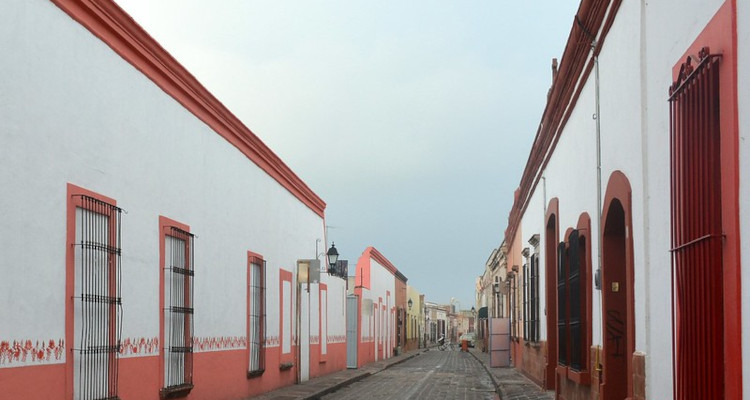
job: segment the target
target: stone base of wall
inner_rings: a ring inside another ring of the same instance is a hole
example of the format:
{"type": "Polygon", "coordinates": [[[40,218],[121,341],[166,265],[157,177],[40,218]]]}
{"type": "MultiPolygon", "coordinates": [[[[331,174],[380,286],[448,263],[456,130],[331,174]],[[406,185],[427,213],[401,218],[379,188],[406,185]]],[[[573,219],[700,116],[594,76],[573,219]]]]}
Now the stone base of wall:
{"type": "Polygon", "coordinates": [[[526,342],[521,339],[519,343],[522,349],[521,354],[522,359],[520,364],[516,367],[523,372],[528,378],[541,387],[544,387],[547,348],[546,346],[546,342],[526,342]]]}
{"type": "MultiPolygon", "coordinates": [[[[587,376],[577,375],[571,372],[565,367],[558,367],[556,374],[557,385],[556,386],[556,398],[559,400],[600,400],[600,391],[601,375],[599,368],[601,347],[597,346],[590,347],[590,370],[587,376]]],[[[633,395],[632,400],[646,400],[645,384],[646,380],[645,361],[645,354],[640,352],[635,352],[632,357],[633,365],[633,395]]]]}
{"type": "Polygon", "coordinates": [[[635,352],[632,359],[633,367],[633,400],[645,400],[646,397],[645,392],[646,381],[645,360],[645,354],[640,352],[635,352]]]}
{"type": "Polygon", "coordinates": [[[599,372],[597,369],[597,362],[600,349],[598,346],[590,347],[589,356],[589,366],[587,370],[583,372],[577,372],[567,367],[561,366],[557,367],[556,376],[557,384],[556,391],[557,399],[566,400],[599,400],[599,372]]]}

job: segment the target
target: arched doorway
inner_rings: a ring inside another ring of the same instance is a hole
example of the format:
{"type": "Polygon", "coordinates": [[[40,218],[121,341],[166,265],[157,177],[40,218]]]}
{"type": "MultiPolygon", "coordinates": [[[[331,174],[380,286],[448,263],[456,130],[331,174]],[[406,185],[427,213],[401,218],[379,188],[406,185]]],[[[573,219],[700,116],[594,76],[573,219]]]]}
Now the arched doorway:
{"type": "Polygon", "coordinates": [[[630,213],[630,186],[626,177],[617,170],[610,178],[605,199],[602,221],[602,291],[603,347],[602,351],[603,373],[600,391],[602,400],[620,400],[633,396],[633,365],[632,358],[635,345],[634,328],[632,225],[630,213]]]}

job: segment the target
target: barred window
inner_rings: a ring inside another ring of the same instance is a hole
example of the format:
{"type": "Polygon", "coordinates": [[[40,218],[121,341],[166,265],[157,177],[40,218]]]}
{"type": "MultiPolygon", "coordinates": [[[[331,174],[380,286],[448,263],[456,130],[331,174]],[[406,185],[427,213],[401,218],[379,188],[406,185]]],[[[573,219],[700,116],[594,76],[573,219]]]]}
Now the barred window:
{"type": "Polygon", "coordinates": [[[580,234],[579,230],[572,230],[568,237],[568,242],[560,243],[559,249],[558,274],[558,332],[559,364],[568,365],[574,371],[584,371],[588,363],[587,350],[587,335],[586,324],[588,287],[586,283],[586,274],[590,267],[588,263],[586,238],[580,234]]]}
{"type": "Polygon", "coordinates": [[[573,370],[580,371],[583,369],[584,351],[583,340],[584,326],[583,319],[584,315],[583,310],[585,306],[585,300],[583,295],[583,268],[587,264],[580,259],[585,255],[585,238],[579,236],[579,232],[575,230],[571,232],[569,239],[569,273],[568,277],[569,291],[569,302],[570,306],[569,313],[570,355],[570,366],[573,370]]]}
{"type": "Polygon", "coordinates": [[[567,324],[568,310],[567,306],[568,294],[567,280],[568,274],[568,249],[565,242],[561,242],[558,246],[557,279],[558,277],[557,288],[558,314],[558,363],[561,365],[568,365],[569,361],[568,354],[568,335],[567,324]]]}
{"type": "Polygon", "coordinates": [[[72,196],[71,201],[75,208],[74,277],[74,304],[73,391],[75,400],[102,400],[118,398],[118,358],[121,335],[121,258],[120,227],[121,209],[113,205],[89,196],[76,194],[72,196]]]}
{"type": "Polygon", "coordinates": [[[166,228],[164,239],[164,249],[165,263],[163,271],[164,275],[164,308],[163,312],[164,326],[164,387],[161,391],[161,398],[171,398],[187,395],[193,387],[193,303],[194,295],[193,291],[194,269],[193,258],[194,250],[193,241],[194,237],[191,233],[176,227],[171,226],[166,228]]]}
{"type": "Polygon", "coordinates": [[[538,254],[533,254],[530,259],[529,265],[530,273],[529,272],[530,287],[529,312],[528,321],[529,331],[527,340],[533,342],[538,342],[539,340],[540,321],[539,308],[539,258],[538,254]]]}
{"type": "Polygon", "coordinates": [[[261,376],[265,370],[266,308],[266,265],[264,260],[257,256],[251,256],[249,261],[248,286],[248,326],[249,360],[248,377],[261,376]]]}
{"type": "Polygon", "coordinates": [[[509,302],[510,310],[511,334],[511,338],[518,338],[518,331],[517,322],[518,318],[517,309],[517,283],[516,276],[514,275],[510,277],[510,298],[509,302]]]}
{"type": "Polygon", "coordinates": [[[530,324],[529,326],[530,318],[530,273],[529,262],[523,264],[523,324],[524,330],[523,337],[525,341],[530,341],[530,324]]]}

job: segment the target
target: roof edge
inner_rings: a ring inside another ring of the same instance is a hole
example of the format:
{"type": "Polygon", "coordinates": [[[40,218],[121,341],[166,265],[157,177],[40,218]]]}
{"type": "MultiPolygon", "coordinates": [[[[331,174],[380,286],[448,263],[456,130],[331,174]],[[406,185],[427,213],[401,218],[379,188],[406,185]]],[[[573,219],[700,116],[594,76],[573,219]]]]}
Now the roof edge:
{"type": "Polygon", "coordinates": [[[246,126],[199,82],[196,78],[153,38],[128,14],[112,0],[50,0],[58,7],[101,40],[174,99],[226,140],[319,216],[323,217],[326,203],[316,194],[267,146],[246,126]]]}

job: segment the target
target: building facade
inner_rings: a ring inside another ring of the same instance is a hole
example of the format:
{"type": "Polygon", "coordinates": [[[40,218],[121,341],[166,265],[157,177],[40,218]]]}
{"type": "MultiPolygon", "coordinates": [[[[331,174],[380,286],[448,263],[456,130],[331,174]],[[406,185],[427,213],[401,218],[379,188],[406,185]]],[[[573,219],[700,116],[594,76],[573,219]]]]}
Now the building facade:
{"type": "Polygon", "coordinates": [[[748,1],[725,0],[697,2],[627,2],[615,0],[582,0],[572,25],[570,36],[559,64],[554,60],[552,87],[512,208],[506,235],[514,366],[564,399],[646,399],[741,398],[748,383],[748,351],[742,340],[750,297],[742,289],[741,258],[750,248],[741,238],[747,227],[748,175],[743,173],[750,145],[743,140],[748,118],[740,111],[747,100],[748,78],[742,67],[748,59],[748,1]]]}
{"type": "Polygon", "coordinates": [[[398,281],[403,282],[405,291],[405,283],[406,279],[390,261],[374,247],[368,247],[361,255],[356,266],[354,291],[360,305],[358,356],[358,367],[371,362],[389,358],[393,356],[397,341],[397,308],[395,296],[398,281]]]}
{"type": "Polygon", "coordinates": [[[299,280],[298,259],[315,259],[315,241],[326,243],[324,224],[325,203],[261,141],[112,1],[11,1],[3,4],[1,48],[14,56],[1,58],[0,145],[2,197],[0,303],[0,391],[6,399],[73,399],[106,398],[151,399],[186,396],[192,399],[241,398],[345,368],[344,281],[323,275],[312,283],[299,280]]]}

